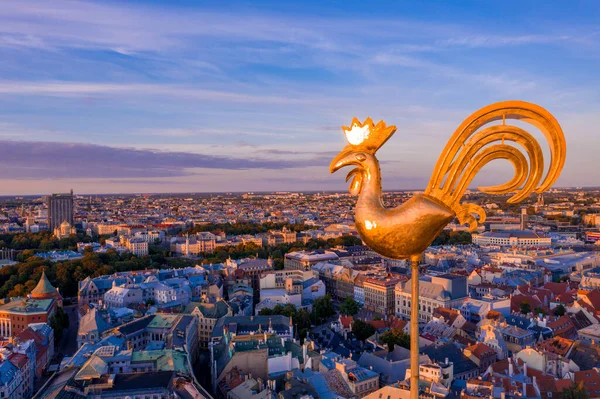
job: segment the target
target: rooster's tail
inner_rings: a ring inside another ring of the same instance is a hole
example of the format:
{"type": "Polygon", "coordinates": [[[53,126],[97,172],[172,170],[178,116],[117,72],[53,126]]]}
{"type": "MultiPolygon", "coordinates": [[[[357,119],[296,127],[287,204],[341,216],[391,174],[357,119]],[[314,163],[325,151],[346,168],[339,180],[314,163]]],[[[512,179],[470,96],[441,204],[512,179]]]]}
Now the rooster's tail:
{"type": "Polygon", "coordinates": [[[557,179],[564,165],[566,152],[566,143],[561,127],[553,116],[543,108],[534,104],[520,101],[508,101],[493,104],[476,111],[460,125],[446,146],[438,161],[425,193],[441,201],[453,210],[462,224],[469,224],[471,230],[475,229],[478,223],[473,214],[479,215],[479,224],[485,220],[485,211],[476,204],[461,204],[460,200],[474,177],[483,166],[494,159],[508,159],[515,167],[515,176],[505,184],[495,186],[477,187],[480,191],[492,194],[503,194],[516,192],[507,202],[512,203],[520,202],[534,192],[541,193],[547,190],[557,179]],[[515,119],[532,124],[543,132],[549,142],[551,157],[549,170],[540,185],[544,173],[543,154],[538,142],[530,133],[516,126],[506,124],[507,119],[515,119]],[[495,121],[503,121],[500,123],[480,129],[485,125],[495,121]],[[523,149],[507,144],[508,142],[517,144],[523,149]],[[525,156],[525,152],[529,159],[529,164],[525,156]]]}

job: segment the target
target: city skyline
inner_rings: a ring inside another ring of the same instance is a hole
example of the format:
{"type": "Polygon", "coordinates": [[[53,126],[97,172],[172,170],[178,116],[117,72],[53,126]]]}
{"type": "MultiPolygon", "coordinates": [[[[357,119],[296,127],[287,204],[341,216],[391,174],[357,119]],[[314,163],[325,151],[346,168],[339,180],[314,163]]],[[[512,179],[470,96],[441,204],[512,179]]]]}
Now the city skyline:
{"type": "MultiPolygon", "coordinates": [[[[600,116],[599,77],[600,28],[597,9],[591,1],[565,9],[560,2],[546,3],[543,9],[514,2],[507,5],[383,4],[375,10],[359,3],[322,5],[298,3],[233,3],[236,14],[214,2],[195,3],[81,3],[41,2],[5,3],[0,10],[0,140],[3,155],[0,161],[0,195],[29,195],[69,191],[88,194],[117,193],[291,191],[345,191],[343,179],[328,174],[327,165],[345,144],[341,127],[350,123],[352,117],[381,119],[398,126],[398,132],[381,153],[384,191],[424,189],[438,155],[455,128],[472,112],[494,101],[517,99],[538,103],[556,116],[566,135],[569,155],[557,187],[596,186],[600,173],[590,166],[600,142],[595,131],[600,116]]],[[[499,184],[509,179],[510,167],[496,162],[485,169],[475,184],[499,184]]]]}

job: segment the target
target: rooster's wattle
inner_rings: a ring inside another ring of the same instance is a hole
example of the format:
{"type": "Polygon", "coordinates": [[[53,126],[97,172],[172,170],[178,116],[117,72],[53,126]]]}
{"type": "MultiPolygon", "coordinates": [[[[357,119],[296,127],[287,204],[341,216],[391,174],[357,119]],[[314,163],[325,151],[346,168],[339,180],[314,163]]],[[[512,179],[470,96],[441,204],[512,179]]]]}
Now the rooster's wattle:
{"type": "Polygon", "coordinates": [[[389,258],[418,260],[423,252],[447,224],[455,218],[462,224],[468,224],[472,230],[485,220],[485,211],[476,204],[460,203],[461,198],[476,174],[483,166],[495,159],[506,159],[515,166],[515,175],[509,182],[497,186],[479,187],[480,191],[493,194],[516,193],[507,201],[513,203],[520,202],[533,192],[543,193],[556,181],[564,165],[566,152],[566,143],[561,127],[551,114],[540,106],[522,101],[509,101],[492,104],[479,110],[466,119],[457,129],[440,156],[429,183],[423,194],[418,194],[398,207],[391,209],[383,206],[380,168],[375,153],[395,132],[396,126],[388,126],[381,120],[376,126],[369,117],[363,124],[355,117],[350,127],[343,127],[349,143],[331,163],[330,168],[331,173],[351,164],[357,166],[348,175],[347,180],[351,179],[350,192],[358,196],[355,211],[356,228],[365,244],[380,254],[389,258]],[[507,119],[515,119],[531,124],[543,132],[549,143],[551,157],[550,166],[544,179],[540,185],[544,172],[543,154],[538,142],[531,134],[519,127],[506,124],[507,119]],[[495,121],[502,123],[483,126],[495,121]],[[521,148],[506,143],[517,143],[521,148]]]}

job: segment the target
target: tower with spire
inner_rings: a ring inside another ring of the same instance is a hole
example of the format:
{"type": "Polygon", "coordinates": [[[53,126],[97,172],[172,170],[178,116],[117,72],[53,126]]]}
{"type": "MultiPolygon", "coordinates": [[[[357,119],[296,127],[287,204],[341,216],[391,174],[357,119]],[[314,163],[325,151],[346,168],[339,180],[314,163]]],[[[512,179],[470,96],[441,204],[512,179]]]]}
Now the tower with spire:
{"type": "Polygon", "coordinates": [[[62,308],[63,304],[63,299],[58,289],[51,284],[44,271],[43,271],[40,279],[38,283],[34,289],[30,292],[30,297],[34,299],[56,299],[58,306],[62,308]]]}

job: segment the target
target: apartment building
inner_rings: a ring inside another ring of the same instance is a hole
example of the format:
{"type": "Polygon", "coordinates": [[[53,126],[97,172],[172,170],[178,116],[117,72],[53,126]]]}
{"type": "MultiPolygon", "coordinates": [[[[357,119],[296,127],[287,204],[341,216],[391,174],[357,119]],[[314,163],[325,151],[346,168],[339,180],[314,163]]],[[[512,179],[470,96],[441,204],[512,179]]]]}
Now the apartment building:
{"type": "Polygon", "coordinates": [[[394,313],[395,307],[395,288],[399,281],[398,279],[392,278],[383,280],[379,279],[370,278],[364,281],[364,297],[365,295],[364,306],[366,309],[382,315],[390,315],[394,313]]]}
{"type": "MultiPolygon", "coordinates": [[[[462,276],[450,274],[445,274],[440,276],[422,277],[419,282],[419,322],[430,322],[432,319],[437,308],[458,308],[462,302],[467,296],[467,280],[466,276],[462,276]]],[[[412,291],[411,280],[398,284],[395,288],[396,297],[395,300],[395,311],[396,315],[406,318],[411,317],[411,295],[412,291]]],[[[366,294],[366,283],[365,285],[365,296],[366,294]]]]}

